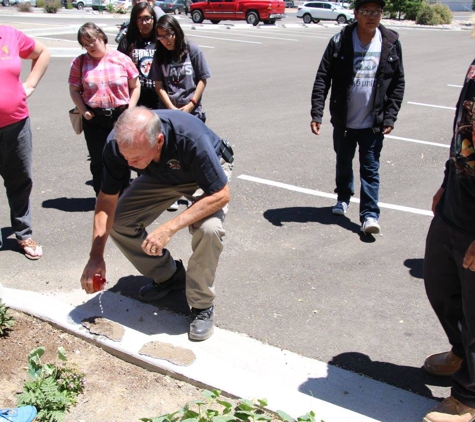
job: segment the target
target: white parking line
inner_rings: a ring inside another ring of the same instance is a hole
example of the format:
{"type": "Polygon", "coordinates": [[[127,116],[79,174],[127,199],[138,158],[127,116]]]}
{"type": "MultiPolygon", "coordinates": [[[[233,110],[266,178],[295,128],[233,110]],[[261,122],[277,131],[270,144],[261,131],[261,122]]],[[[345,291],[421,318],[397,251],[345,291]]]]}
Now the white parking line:
{"type": "MultiPolygon", "coordinates": [[[[313,190],[309,189],[269,180],[245,175],[241,175],[237,177],[240,179],[262,184],[276,187],[296,192],[304,193],[310,195],[333,199],[337,199],[337,195],[320,191],[313,190]]],[[[378,202],[379,207],[382,208],[391,209],[420,215],[424,215],[432,217],[433,215],[432,211],[397,205],[378,202]]],[[[351,203],[360,203],[360,200],[357,198],[351,198],[351,203]]]]}
{"type": "Polygon", "coordinates": [[[200,38],[212,39],[217,40],[222,40],[227,41],[244,43],[257,44],[262,44],[262,42],[250,41],[241,40],[233,39],[222,38],[218,37],[214,37],[198,35],[195,33],[191,34],[190,35],[190,36],[200,38]]]}
{"type": "Polygon", "coordinates": [[[462,85],[447,84],[447,86],[451,87],[462,88],[462,85]]]}
{"type": "Polygon", "coordinates": [[[445,148],[449,148],[451,146],[450,145],[432,142],[419,140],[408,138],[401,137],[390,135],[385,135],[385,138],[395,139],[410,142],[417,143],[434,146],[445,148]]]}
{"type": "Polygon", "coordinates": [[[423,103],[413,102],[408,101],[408,104],[424,106],[428,107],[439,108],[453,110],[455,110],[455,107],[451,107],[443,106],[428,104],[423,103]]]}
{"type": "MultiPolygon", "coordinates": [[[[298,42],[298,39],[282,38],[278,37],[264,36],[260,35],[256,35],[245,33],[240,32],[232,31],[231,35],[236,35],[240,36],[258,38],[271,39],[278,40],[293,41],[298,42]]],[[[200,33],[204,32],[208,32],[205,30],[200,30],[199,29],[200,33]]],[[[212,31],[207,31],[210,32],[212,31]]],[[[193,35],[195,34],[194,32],[193,35]]]]}

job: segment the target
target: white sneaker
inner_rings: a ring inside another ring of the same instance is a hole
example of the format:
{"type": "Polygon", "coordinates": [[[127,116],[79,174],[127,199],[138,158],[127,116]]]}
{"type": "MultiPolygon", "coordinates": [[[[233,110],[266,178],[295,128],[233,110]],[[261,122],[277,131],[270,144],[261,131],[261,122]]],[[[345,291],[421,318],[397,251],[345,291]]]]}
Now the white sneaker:
{"type": "Polygon", "coordinates": [[[335,215],[342,215],[346,214],[346,212],[349,206],[349,204],[345,202],[339,201],[338,201],[335,206],[332,207],[332,213],[335,215]]]}
{"type": "Polygon", "coordinates": [[[377,219],[371,217],[367,217],[369,218],[366,218],[360,229],[363,233],[368,234],[379,234],[381,230],[381,228],[379,224],[377,219]]]}
{"type": "Polygon", "coordinates": [[[172,212],[176,211],[180,208],[179,207],[178,201],[176,201],[166,209],[168,210],[166,211],[172,212]]]}

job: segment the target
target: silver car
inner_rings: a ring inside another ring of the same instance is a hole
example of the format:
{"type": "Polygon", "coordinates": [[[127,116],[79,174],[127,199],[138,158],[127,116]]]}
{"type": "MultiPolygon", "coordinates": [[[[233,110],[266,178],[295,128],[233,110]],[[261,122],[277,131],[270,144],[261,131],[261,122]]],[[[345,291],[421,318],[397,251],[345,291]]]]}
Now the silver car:
{"type": "Polygon", "coordinates": [[[308,24],[312,22],[317,23],[321,20],[327,20],[329,21],[334,20],[340,24],[351,22],[354,20],[354,14],[352,10],[349,10],[342,6],[334,3],[322,1],[310,1],[298,6],[297,17],[302,18],[304,23],[308,24]]]}

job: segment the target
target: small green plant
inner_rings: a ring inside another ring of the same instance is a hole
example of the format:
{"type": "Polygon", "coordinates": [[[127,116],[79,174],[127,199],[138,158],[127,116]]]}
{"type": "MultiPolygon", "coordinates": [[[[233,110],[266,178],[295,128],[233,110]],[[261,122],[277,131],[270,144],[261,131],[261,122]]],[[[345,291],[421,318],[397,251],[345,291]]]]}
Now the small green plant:
{"type": "Polygon", "coordinates": [[[114,3],[107,3],[106,8],[107,11],[111,13],[114,13],[115,9],[115,7],[114,3]]]}
{"type": "Polygon", "coordinates": [[[264,408],[268,405],[265,399],[259,400],[255,403],[249,400],[232,400],[222,399],[220,390],[215,390],[211,391],[205,390],[202,395],[208,400],[204,401],[195,401],[188,403],[181,409],[172,413],[167,414],[153,418],[141,418],[140,421],[145,422],[240,422],[264,421],[303,422],[315,422],[315,413],[311,411],[305,415],[300,417],[295,420],[285,412],[279,411],[274,414],[264,408]]]}
{"type": "Polygon", "coordinates": [[[44,364],[40,361],[45,351],[45,347],[38,347],[30,352],[28,356],[28,373],[30,380],[25,382],[22,393],[17,399],[17,405],[34,405],[38,411],[37,422],[60,422],[64,421],[64,415],[67,410],[77,402],[77,396],[84,391],[85,383],[84,373],[80,372],[75,368],[66,366],[67,356],[63,347],[59,347],[57,353],[57,359],[63,363],[44,364]]]}
{"type": "Polygon", "coordinates": [[[447,5],[438,4],[430,5],[425,2],[417,14],[416,21],[417,24],[427,25],[431,25],[450,24],[452,20],[453,15],[447,5]]]}
{"type": "Polygon", "coordinates": [[[29,2],[21,2],[17,4],[17,7],[18,11],[23,12],[32,12],[31,7],[31,3],[29,2]]]}
{"type": "Polygon", "coordinates": [[[8,311],[11,308],[7,307],[0,299],[0,336],[2,336],[6,335],[9,330],[14,326],[15,322],[15,321],[14,317],[10,315],[8,311]]]}
{"type": "Polygon", "coordinates": [[[434,9],[435,13],[439,15],[441,23],[444,24],[451,24],[453,16],[453,14],[448,6],[444,4],[437,3],[432,6],[434,9]]]}
{"type": "Polygon", "coordinates": [[[44,8],[43,8],[46,13],[57,13],[57,12],[61,7],[60,0],[45,0],[44,4],[44,8]]]}

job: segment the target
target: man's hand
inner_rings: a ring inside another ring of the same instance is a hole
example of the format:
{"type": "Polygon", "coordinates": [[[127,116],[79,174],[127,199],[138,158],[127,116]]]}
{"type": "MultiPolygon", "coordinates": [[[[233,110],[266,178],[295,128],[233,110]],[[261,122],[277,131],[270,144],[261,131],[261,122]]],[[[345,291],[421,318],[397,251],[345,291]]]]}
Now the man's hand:
{"type": "Polygon", "coordinates": [[[143,242],[141,246],[144,252],[149,255],[154,256],[163,256],[163,249],[166,247],[174,233],[167,228],[167,224],[163,224],[165,225],[160,226],[147,236],[147,237],[143,242]]]}
{"type": "Polygon", "coordinates": [[[94,293],[93,280],[94,276],[97,274],[106,279],[106,269],[105,262],[103,258],[90,258],[85,268],[81,277],[81,287],[89,294],[94,293]]]}
{"type": "Polygon", "coordinates": [[[473,241],[469,246],[465,254],[463,262],[463,267],[472,271],[475,271],[475,241],[473,241]]]}
{"type": "Polygon", "coordinates": [[[389,126],[387,126],[383,128],[382,134],[385,135],[390,134],[393,129],[393,127],[389,126]]]}
{"type": "Polygon", "coordinates": [[[319,122],[312,121],[311,124],[311,128],[312,132],[316,135],[320,135],[320,131],[321,123],[319,122]]]}
{"type": "Polygon", "coordinates": [[[443,194],[445,189],[441,187],[436,193],[433,197],[432,206],[432,211],[435,216],[436,213],[436,207],[441,198],[443,194]]]}

